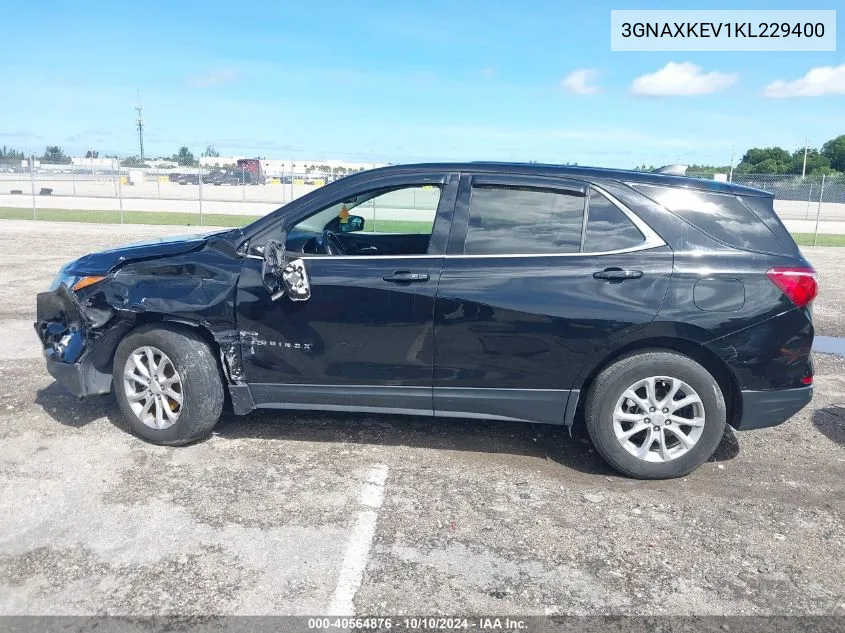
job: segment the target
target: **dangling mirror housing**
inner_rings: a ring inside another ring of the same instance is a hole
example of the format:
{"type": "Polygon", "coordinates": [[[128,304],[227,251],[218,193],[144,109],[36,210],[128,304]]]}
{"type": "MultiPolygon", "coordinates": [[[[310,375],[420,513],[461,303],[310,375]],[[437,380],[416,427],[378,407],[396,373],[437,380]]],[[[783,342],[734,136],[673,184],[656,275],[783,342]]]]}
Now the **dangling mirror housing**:
{"type": "Polygon", "coordinates": [[[282,279],[284,287],[284,292],[291,301],[305,301],[309,299],[311,295],[309,280],[304,259],[297,259],[287,263],[282,272],[282,279]]]}
{"type": "Polygon", "coordinates": [[[310,284],[307,273],[305,261],[300,258],[287,262],[283,241],[271,240],[264,247],[262,270],[262,280],[274,301],[286,295],[291,301],[304,301],[310,298],[310,284]]]}

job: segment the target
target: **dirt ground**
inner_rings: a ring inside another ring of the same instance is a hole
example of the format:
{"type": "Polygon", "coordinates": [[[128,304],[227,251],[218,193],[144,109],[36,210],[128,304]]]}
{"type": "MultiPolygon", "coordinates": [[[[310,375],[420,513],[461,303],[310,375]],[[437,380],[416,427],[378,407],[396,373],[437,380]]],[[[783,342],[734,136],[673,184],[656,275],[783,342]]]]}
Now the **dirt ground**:
{"type": "MultiPolygon", "coordinates": [[[[175,228],[39,224],[1,221],[0,238],[0,614],[317,614],[352,608],[357,614],[845,614],[845,359],[817,353],[814,402],[780,427],[747,433],[727,431],[714,459],[686,478],[656,483],[620,478],[601,461],[581,431],[572,438],[560,428],[481,421],[447,421],[387,416],[276,412],[224,417],[209,440],[184,448],[154,447],[130,435],[111,395],[76,402],[46,372],[32,327],[35,293],[46,288],[60,265],[80,254],[133,240],[180,232],[175,228]]],[[[821,276],[822,293],[814,306],[818,334],[845,335],[845,249],[805,249],[821,276]]]]}

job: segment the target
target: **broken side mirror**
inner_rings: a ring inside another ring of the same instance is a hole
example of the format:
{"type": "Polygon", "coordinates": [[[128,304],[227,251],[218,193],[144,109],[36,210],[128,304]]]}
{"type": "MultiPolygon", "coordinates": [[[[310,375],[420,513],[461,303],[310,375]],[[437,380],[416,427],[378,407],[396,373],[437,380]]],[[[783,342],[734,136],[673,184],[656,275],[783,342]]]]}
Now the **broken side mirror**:
{"type": "Polygon", "coordinates": [[[287,262],[284,247],[280,241],[272,240],[265,245],[263,257],[262,274],[263,282],[270,292],[272,300],[276,300],[285,295],[292,301],[304,301],[310,298],[310,284],[307,273],[305,261],[300,258],[287,262]]]}
{"type": "Polygon", "coordinates": [[[291,301],[304,301],[309,299],[311,295],[309,280],[304,259],[297,259],[287,263],[282,272],[282,279],[286,294],[291,301]]]}

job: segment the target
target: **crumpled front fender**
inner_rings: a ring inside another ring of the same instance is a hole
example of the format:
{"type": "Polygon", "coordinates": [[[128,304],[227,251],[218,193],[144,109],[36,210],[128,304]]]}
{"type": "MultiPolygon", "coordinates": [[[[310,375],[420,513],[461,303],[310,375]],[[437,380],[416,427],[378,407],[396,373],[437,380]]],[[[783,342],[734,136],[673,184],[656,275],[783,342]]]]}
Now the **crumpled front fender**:
{"type": "MultiPolygon", "coordinates": [[[[179,324],[199,328],[217,348],[228,387],[243,386],[243,371],[235,311],[237,284],[241,263],[240,255],[218,249],[207,248],[158,258],[126,263],[101,282],[79,292],[73,292],[63,285],[53,291],[41,293],[37,296],[37,320],[34,326],[42,343],[50,373],[75,394],[82,396],[108,392],[112,384],[112,365],[116,348],[129,331],[141,325],[158,322],[179,324]]],[[[237,410],[248,408],[248,403],[237,410]]]]}

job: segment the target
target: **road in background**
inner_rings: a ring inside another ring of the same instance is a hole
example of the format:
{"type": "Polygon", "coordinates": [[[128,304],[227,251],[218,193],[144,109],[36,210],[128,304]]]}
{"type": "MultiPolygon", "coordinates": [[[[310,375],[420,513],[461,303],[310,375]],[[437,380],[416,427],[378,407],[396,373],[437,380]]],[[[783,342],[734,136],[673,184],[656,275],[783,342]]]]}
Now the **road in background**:
{"type": "MultiPolygon", "coordinates": [[[[315,185],[281,184],[230,186],[203,185],[200,202],[200,186],[188,184],[145,182],[138,185],[117,185],[111,182],[83,181],[71,183],[66,180],[41,181],[36,189],[35,208],[47,209],[110,211],[135,211],[219,214],[239,216],[260,216],[271,212],[287,202],[317,189],[315,185]],[[51,195],[38,195],[42,187],[53,189],[51,195]]],[[[829,202],[824,203],[790,200],[775,200],[775,210],[791,232],[830,234],[845,234],[845,203],[829,202]]],[[[427,200],[416,200],[408,191],[398,191],[390,206],[378,209],[378,217],[387,220],[410,220],[425,219],[428,213],[415,214],[414,209],[428,209],[427,200]]],[[[0,174],[0,208],[33,209],[30,183],[10,180],[11,174],[0,174]],[[24,193],[8,194],[15,186],[24,193]]],[[[370,219],[364,208],[356,212],[370,219]]]]}

